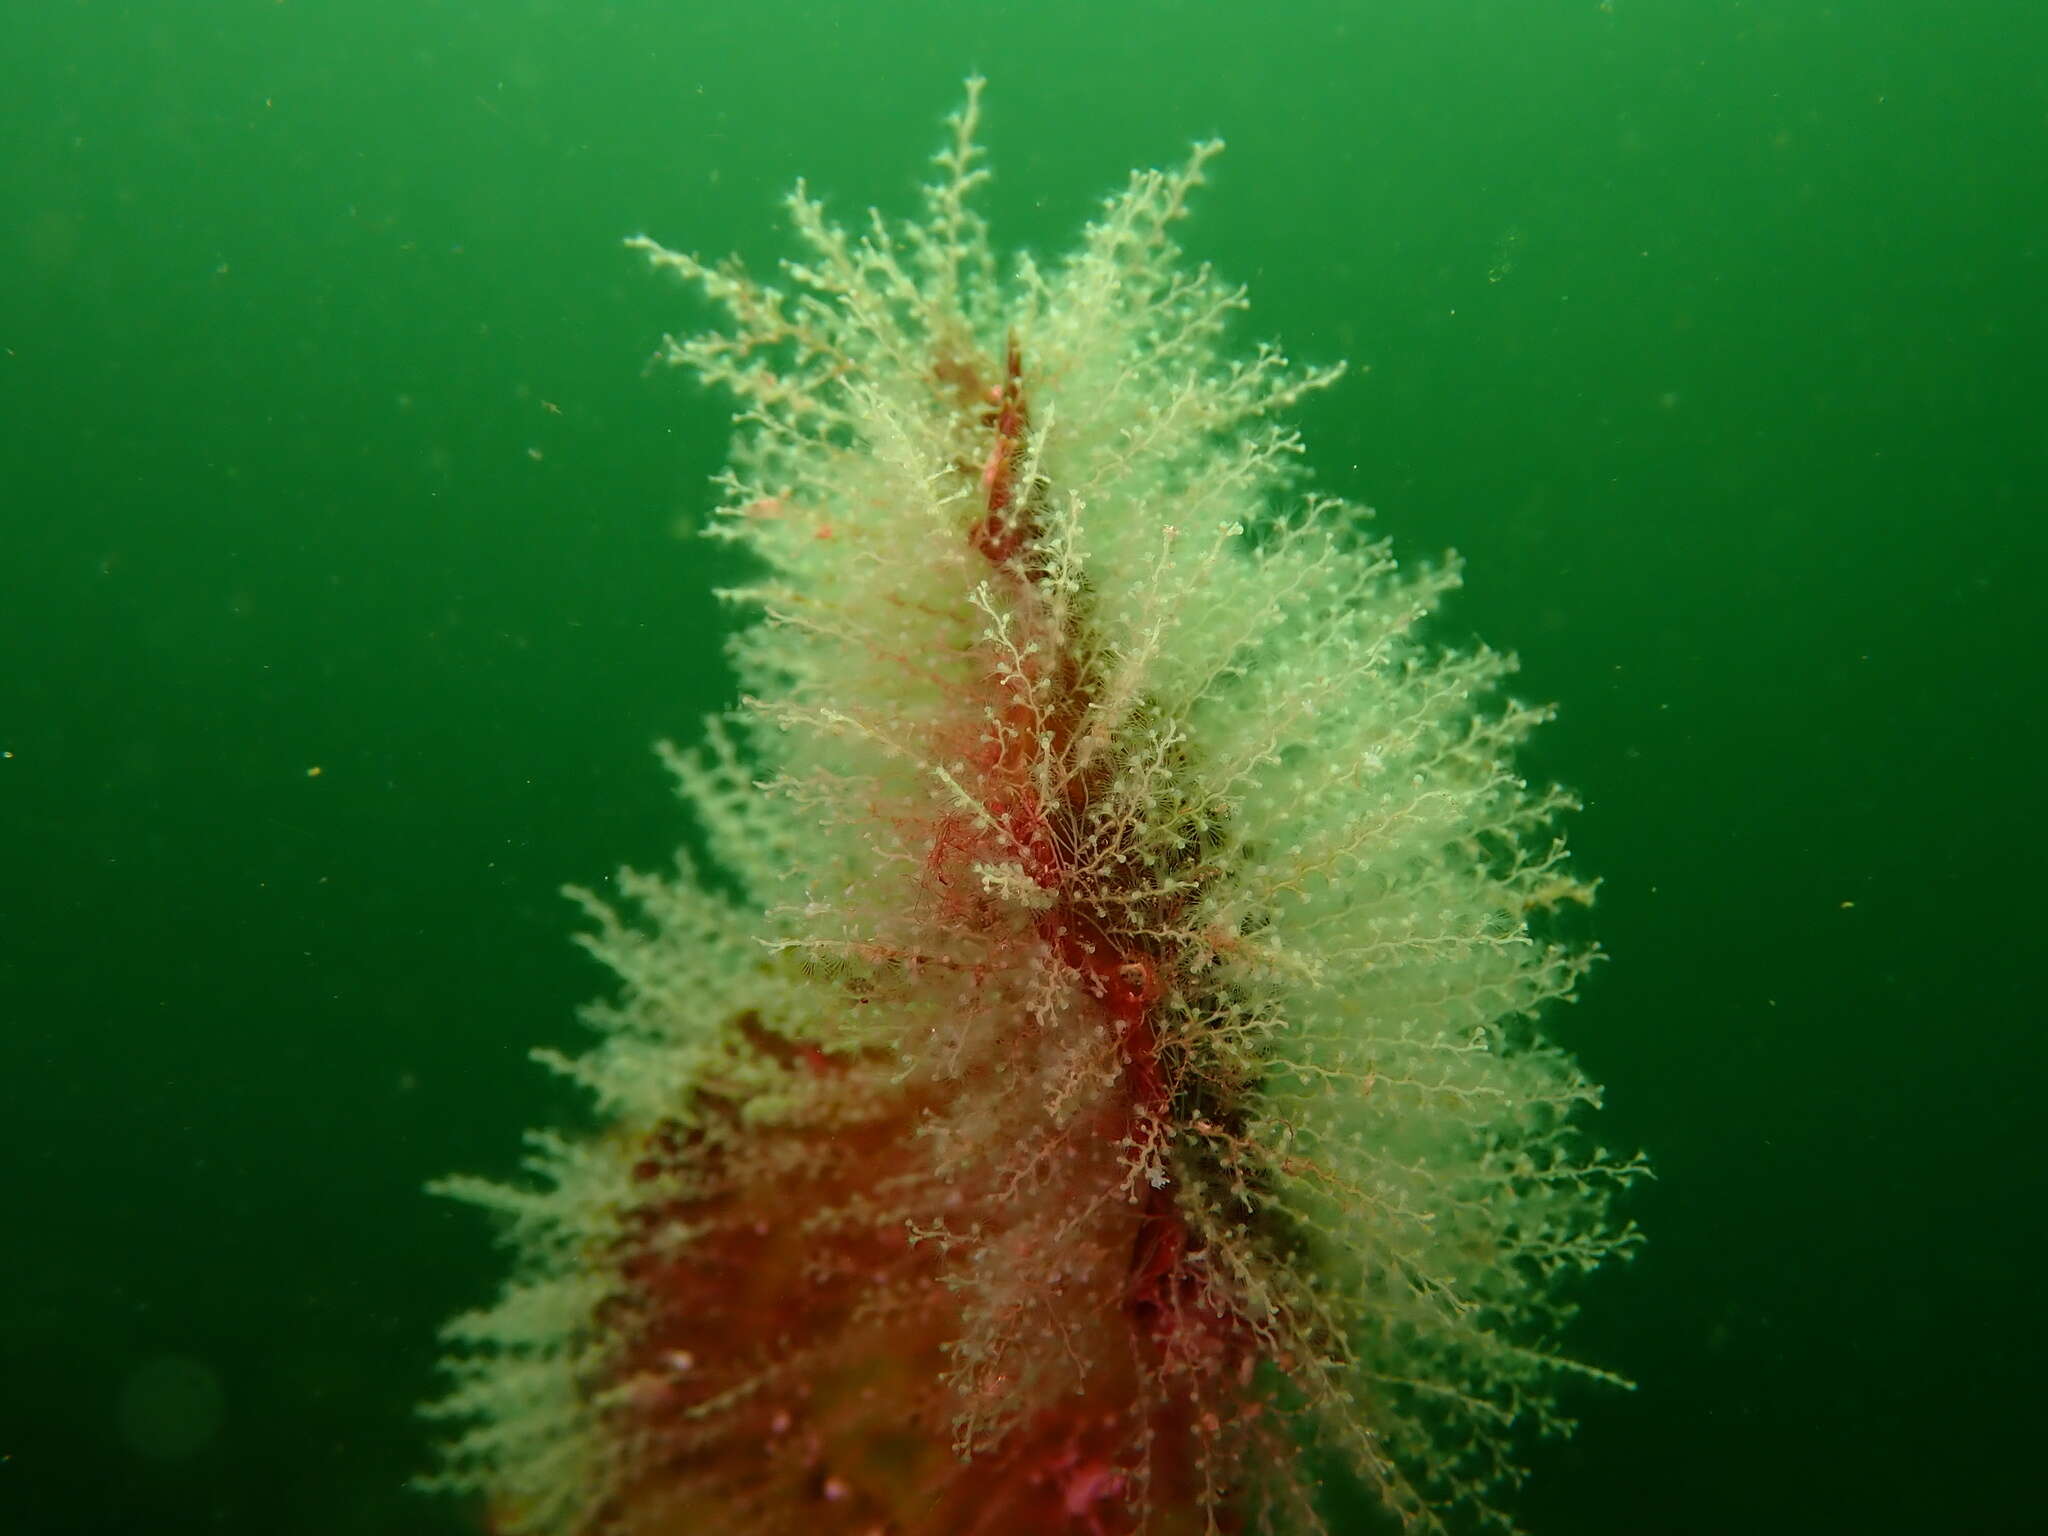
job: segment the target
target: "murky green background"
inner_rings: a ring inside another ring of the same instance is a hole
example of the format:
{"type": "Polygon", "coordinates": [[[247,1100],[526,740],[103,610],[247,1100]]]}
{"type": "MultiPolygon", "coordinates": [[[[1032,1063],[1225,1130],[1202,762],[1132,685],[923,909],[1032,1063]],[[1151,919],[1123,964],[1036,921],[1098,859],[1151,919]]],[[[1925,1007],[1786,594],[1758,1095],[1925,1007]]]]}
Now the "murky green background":
{"type": "Polygon", "coordinates": [[[723,407],[642,361],[696,310],[617,248],[626,233],[773,258],[779,191],[803,173],[841,208],[904,207],[967,71],[989,74],[990,209],[1005,240],[1053,249],[1125,171],[1215,132],[1232,141],[1187,240],[1255,290],[1247,334],[1370,365],[1305,421],[1323,483],[1373,503],[1407,551],[1463,550],[1472,579],[1449,624],[1522,651],[1527,691],[1564,705],[1531,771],[1583,787],[1575,846],[1604,883],[1598,929],[1615,958],[1557,1027],[1611,1089],[1604,1138],[1653,1150],[1661,1177],[1634,1205],[1654,1239],[1642,1261],[1592,1288],[1578,1346],[1642,1379],[1633,1397],[1587,1395],[1581,1438],[1544,1454],[1524,1508],[1539,1534],[2040,1530],[2042,610],[2048,29],[2037,6],[1632,1],[796,5],[48,0],[10,7],[0,71],[0,1187],[0,1531],[452,1534],[463,1512],[409,1495],[437,1321],[494,1280],[480,1222],[417,1193],[440,1170],[509,1167],[518,1129],[568,1112],[523,1051],[576,1036],[570,1012],[601,980],[572,947],[557,883],[664,857],[680,826],[648,747],[723,701],[712,552],[671,532],[699,515],[723,448],[723,407]]]}

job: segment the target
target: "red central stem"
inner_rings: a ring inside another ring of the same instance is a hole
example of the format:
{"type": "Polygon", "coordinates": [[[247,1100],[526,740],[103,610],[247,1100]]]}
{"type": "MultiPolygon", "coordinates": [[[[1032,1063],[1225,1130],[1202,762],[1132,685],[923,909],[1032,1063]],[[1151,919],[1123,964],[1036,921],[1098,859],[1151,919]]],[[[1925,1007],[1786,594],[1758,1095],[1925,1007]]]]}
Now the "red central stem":
{"type": "MultiPolygon", "coordinates": [[[[1107,933],[1100,923],[1064,899],[1040,916],[1036,931],[1061,960],[1085,978],[1118,1038],[1129,1111],[1127,1133],[1137,1159],[1149,1157],[1168,1123],[1171,1092],[1161,1060],[1155,1010],[1163,988],[1154,956],[1107,933]]],[[[1007,340],[1002,381],[980,393],[988,403],[982,421],[991,430],[988,450],[977,468],[983,511],[969,533],[969,542],[993,567],[1026,585],[1041,573],[1021,567],[1020,557],[1042,533],[1037,486],[1021,483],[1030,419],[1019,343],[1013,332],[1007,340]]],[[[1004,747],[987,766],[994,777],[1017,785],[998,814],[1027,874],[1044,889],[1060,890],[1057,844],[1027,769],[1040,752],[1065,753],[1092,692],[1072,659],[1080,650],[1071,631],[1055,636],[1055,691],[1048,747],[1038,746],[1041,719],[1022,698],[1004,706],[1004,747]]],[[[1131,1261],[1128,1303],[1162,1339],[1173,1328],[1192,1236],[1178,1208],[1172,1183],[1154,1183],[1148,1191],[1131,1261]]],[[[1077,824],[1084,819],[1091,785],[1084,778],[1072,783],[1061,812],[1077,824]]]]}

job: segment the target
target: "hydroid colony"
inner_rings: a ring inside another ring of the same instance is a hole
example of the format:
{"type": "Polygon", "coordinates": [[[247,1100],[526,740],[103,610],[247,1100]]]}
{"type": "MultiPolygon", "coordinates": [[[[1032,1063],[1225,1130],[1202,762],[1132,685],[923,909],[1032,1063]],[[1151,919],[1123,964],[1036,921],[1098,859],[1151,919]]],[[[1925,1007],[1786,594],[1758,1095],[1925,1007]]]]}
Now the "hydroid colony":
{"type": "Polygon", "coordinates": [[[610,1129],[593,1140],[534,1135],[528,1184],[448,1180],[446,1190],[504,1216],[517,1268],[496,1304],[452,1323],[446,1487],[485,1493],[500,1531],[569,1533],[1165,1533],[1319,1529],[1298,1457],[1304,1440],[1340,1452],[1411,1530],[1513,1525],[1500,1510],[1525,1436],[1563,1430],[1553,1389],[1581,1367],[1556,1352],[1557,1282],[1633,1245],[1606,1203],[1641,1167],[1582,1146],[1571,1124],[1598,1092],[1533,1025],[1591,958],[1536,932],[1548,909],[1588,899],[1552,830],[1569,797],[1524,786],[1508,759],[1545,712],[1498,696],[1507,658],[1432,649],[1417,628],[1457,579],[1454,565],[1404,572],[1348,506],[1301,490],[1288,408],[1339,374],[1220,350],[1243,293],[1183,259],[1172,233],[1217,144],[1172,173],[1136,174],[1061,264],[999,270],[971,196],[982,179],[973,81],[918,221],[845,231],[800,186],[789,203],[806,254],[781,289],[638,238],[630,243],[725,311],[726,328],[669,343],[670,357],[738,399],[740,427],[717,532],[752,551],[759,580],[727,595],[756,617],[734,646],[747,695],[697,753],[666,753],[717,870],[619,876],[619,907],[586,894],[592,951],[621,978],[587,1055],[546,1060],[590,1090],[610,1129]]]}

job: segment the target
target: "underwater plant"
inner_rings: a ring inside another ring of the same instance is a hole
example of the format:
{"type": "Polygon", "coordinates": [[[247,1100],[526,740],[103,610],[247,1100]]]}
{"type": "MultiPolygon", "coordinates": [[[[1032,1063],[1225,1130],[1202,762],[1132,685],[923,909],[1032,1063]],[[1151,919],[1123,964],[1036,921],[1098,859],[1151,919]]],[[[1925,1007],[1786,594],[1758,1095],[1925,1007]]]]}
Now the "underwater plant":
{"type": "Polygon", "coordinates": [[[716,535],[745,546],[756,578],[723,595],[754,617],[732,644],[745,695],[695,752],[662,749],[699,827],[708,868],[619,875],[614,899],[577,892],[595,927],[582,941],[620,980],[585,1055],[539,1054],[595,1098],[601,1135],[533,1134],[526,1182],[445,1179],[439,1190],[500,1214],[516,1264],[497,1302],[448,1325],[450,1442],[432,1485],[485,1497],[499,1532],[944,1536],[1321,1530],[1303,1447],[1343,1459],[1410,1531],[1515,1527],[1504,1509],[1528,1437],[1568,1429],[1555,1397],[1565,1377],[1619,1378],[1560,1353],[1561,1283],[1636,1244],[1607,1202],[1644,1164],[1583,1146],[1574,1121],[1599,1092],[1537,1029],[1537,1014],[1571,993],[1593,953],[1541,931],[1551,908],[1590,900],[1553,829],[1571,797],[1517,779],[1510,755],[1547,712],[1499,695],[1509,657],[1433,648],[1419,627],[1458,578],[1455,563],[1404,571],[1344,502],[1306,491],[1287,410],[1342,369],[1298,369],[1272,346],[1231,357],[1224,330],[1245,296],[1181,254],[1173,231],[1218,144],[1201,144],[1180,171],[1136,173],[1062,262],[999,268],[971,195],[983,178],[973,80],[916,221],[843,230],[800,185],[788,202],[805,253],[780,288],[637,237],[628,243],[724,310],[726,328],[666,342],[666,354],[740,403],[716,535]]]}

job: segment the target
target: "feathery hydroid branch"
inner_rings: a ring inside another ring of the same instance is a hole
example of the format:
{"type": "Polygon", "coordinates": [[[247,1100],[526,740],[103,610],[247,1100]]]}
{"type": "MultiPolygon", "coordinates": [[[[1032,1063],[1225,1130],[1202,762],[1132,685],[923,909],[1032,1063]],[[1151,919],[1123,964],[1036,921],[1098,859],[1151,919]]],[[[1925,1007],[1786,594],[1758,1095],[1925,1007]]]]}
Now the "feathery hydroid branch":
{"type": "Polygon", "coordinates": [[[1562,1376],[1614,1377],[1558,1354],[1559,1281],[1634,1246],[1606,1203],[1643,1165],[1581,1146],[1573,1121],[1599,1093],[1535,1028],[1540,1010],[1570,994],[1592,953],[1540,937],[1543,912],[1588,899],[1552,829],[1569,796],[1524,785],[1509,759],[1545,711],[1499,697],[1507,657],[1432,649],[1417,628],[1457,580],[1456,564],[1404,572],[1344,503],[1302,491],[1289,408],[1342,370],[1300,370],[1272,347],[1227,357],[1222,332],[1245,295],[1182,257],[1172,233],[1217,144],[1172,173],[1137,173],[1060,264],[999,270],[971,195],[982,180],[974,80],[917,221],[843,230],[800,185],[789,203],[806,254],[778,288],[637,237],[628,243],[723,308],[727,328],[667,342],[668,356],[737,398],[739,427],[716,533],[751,550],[757,579],[725,595],[757,617],[733,645],[747,695],[698,752],[665,751],[719,876],[621,874],[616,905],[579,892],[620,995],[588,1011],[598,1044],[549,1064],[589,1088],[610,1128],[594,1141],[533,1136],[530,1185],[446,1180],[443,1190],[502,1213],[517,1269],[497,1303],[449,1325],[453,1387],[434,1410],[457,1424],[438,1484],[485,1493],[504,1532],[1168,1533],[1320,1528],[1296,1458],[1304,1437],[1341,1452],[1410,1529],[1503,1528],[1522,1439],[1567,1428],[1553,1401],[1562,1376]]]}

